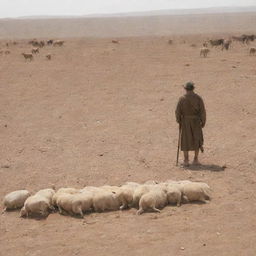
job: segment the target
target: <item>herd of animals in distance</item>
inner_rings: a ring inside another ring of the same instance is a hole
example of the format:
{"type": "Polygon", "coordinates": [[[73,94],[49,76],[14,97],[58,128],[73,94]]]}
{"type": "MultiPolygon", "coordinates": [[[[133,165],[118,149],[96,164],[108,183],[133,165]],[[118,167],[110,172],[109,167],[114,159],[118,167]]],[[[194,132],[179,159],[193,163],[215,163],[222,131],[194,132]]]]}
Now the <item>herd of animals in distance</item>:
{"type": "MultiPolygon", "coordinates": [[[[234,42],[237,42],[248,47],[248,55],[252,56],[256,55],[256,47],[250,46],[250,44],[256,40],[256,35],[253,34],[249,35],[244,34],[240,36],[232,36],[227,39],[222,38],[212,39],[203,42],[199,53],[200,57],[206,58],[210,52],[210,48],[215,47],[219,47],[223,50],[227,51],[231,49],[234,42]]],[[[28,40],[28,44],[32,46],[31,50],[26,52],[21,53],[25,60],[32,61],[34,60],[36,55],[40,54],[41,48],[48,46],[61,47],[65,44],[65,40],[52,40],[54,39],[46,40],[40,40],[34,39],[29,41],[28,40]]],[[[14,46],[18,44],[18,41],[9,41],[5,43],[5,48],[3,49],[0,48],[0,55],[7,55],[11,54],[10,46],[14,46]]],[[[48,60],[52,59],[52,53],[47,53],[44,57],[48,60]]],[[[120,40],[112,40],[112,44],[120,44],[120,40]]],[[[167,42],[171,45],[175,42],[172,39],[167,42]]],[[[191,47],[196,47],[196,44],[191,44],[191,47]]]]}

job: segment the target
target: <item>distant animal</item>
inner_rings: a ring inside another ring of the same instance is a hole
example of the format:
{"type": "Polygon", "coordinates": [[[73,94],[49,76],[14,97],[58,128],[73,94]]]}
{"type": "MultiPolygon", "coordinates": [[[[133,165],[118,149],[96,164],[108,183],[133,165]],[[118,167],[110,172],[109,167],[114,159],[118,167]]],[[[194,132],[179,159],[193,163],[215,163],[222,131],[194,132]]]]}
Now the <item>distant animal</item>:
{"type": "Polygon", "coordinates": [[[218,39],[214,40],[209,40],[209,44],[210,43],[212,47],[215,46],[219,46],[223,45],[224,41],[224,39],[218,39]]]}
{"type": "Polygon", "coordinates": [[[9,55],[10,54],[10,50],[6,50],[4,51],[5,55],[9,55]]]}
{"type": "Polygon", "coordinates": [[[47,45],[52,45],[53,44],[53,40],[48,40],[47,43],[47,45]]]}
{"type": "Polygon", "coordinates": [[[249,51],[250,56],[251,55],[255,55],[256,51],[256,48],[255,47],[251,47],[249,51]]]}
{"type": "Polygon", "coordinates": [[[64,42],[63,40],[57,40],[53,42],[53,46],[63,46],[64,42]]]}
{"type": "Polygon", "coordinates": [[[230,40],[224,40],[222,47],[222,50],[226,49],[224,50],[229,50],[230,46],[232,41],[230,40]]]}
{"type": "Polygon", "coordinates": [[[168,40],[168,44],[171,44],[169,45],[173,44],[173,40],[168,40]]]}
{"type": "Polygon", "coordinates": [[[32,54],[40,53],[39,52],[39,48],[34,48],[31,50],[32,54]]]}
{"type": "Polygon", "coordinates": [[[202,57],[203,55],[204,58],[207,57],[208,53],[209,55],[210,50],[208,48],[204,47],[200,49],[200,57],[202,57]]]}
{"type": "Polygon", "coordinates": [[[33,60],[33,56],[32,53],[22,53],[22,54],[27,61],[28,58],[31,62],[33,60]]]}
{"type": "Polygon", "coordinates": [[[119,44],[119,41],[117,40],[112,40],[112,43],[119,44]]]}
{"type": "Polygon", "coordinates": [[[44,41],[40,41],[39,44],[40,49],[41,48],[45,46],[45,42],[44,41]]]}
{"type": "Polygon", "coordinates": [[[248,44],[249,40],[253,41],[254,40],[254,36],[253,35],[251,36],[246,35],[243,35],[239,36],[232,36],[232,38],[235,42],[236,41],[240,42],[244,44],[244,43],[248,44]]]}
{"type": "Polygon", "coordinates": [[[51,60],[51,54],[47,54],[46,57],[48,60],[51,60]]]}
{"type": "Polygon", "coordinates": [[[208,47],[208,43],[206,42],[204,42],[203,45],[203,47],[208,47]]]}

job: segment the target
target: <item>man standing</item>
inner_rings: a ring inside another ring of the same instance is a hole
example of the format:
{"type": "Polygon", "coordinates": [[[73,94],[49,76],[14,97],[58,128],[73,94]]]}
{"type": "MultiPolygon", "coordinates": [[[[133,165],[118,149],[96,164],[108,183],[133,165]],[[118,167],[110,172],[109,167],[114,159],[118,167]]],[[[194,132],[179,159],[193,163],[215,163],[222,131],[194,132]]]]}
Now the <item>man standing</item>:
{"type": "Polygon", "coordinates": [[[196,165],[200,164],[198,160],[199,148],[203,153],[203,134],[202,129],[205,125],[206,121],[206,113],[204,103],[201,97],[194,92],[194,82],[189,82],[185,84],[184,88],[186,92],[185,95],[180,98],[177,105],[175,113],[176,115],[176,119],[180,126],[181,130],[181,150],[184,154],[184,166],[189,166],[189,151],[194,151],[194,157],[193,164],[196,165]]]}

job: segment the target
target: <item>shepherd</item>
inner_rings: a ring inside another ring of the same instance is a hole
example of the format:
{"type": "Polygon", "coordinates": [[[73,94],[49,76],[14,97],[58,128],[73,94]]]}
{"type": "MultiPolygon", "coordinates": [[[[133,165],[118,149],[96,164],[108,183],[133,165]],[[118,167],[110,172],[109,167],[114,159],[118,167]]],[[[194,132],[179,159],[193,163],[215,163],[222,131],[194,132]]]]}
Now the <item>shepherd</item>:
{"type": "Polygon", "coordinates": [[[194,151],[194,156],[193,165],[200,165],[198,158],[199,153],[199,149],[203,152],[204,151],[203,144],[204,141],[202,128],[204,128],[206,121],[206,113],[205,106],[203,100],[199,95],[194,92],[195,87],[193,82],[188,82],[183,86],[186,92],[179,100],[176,109],[175,113],[176,117],[176,120],[180,127],[181,134],[180,147],[184,154],[184,159],[183,166],[188,168],[189,164],[189,151],[194,151]]]}

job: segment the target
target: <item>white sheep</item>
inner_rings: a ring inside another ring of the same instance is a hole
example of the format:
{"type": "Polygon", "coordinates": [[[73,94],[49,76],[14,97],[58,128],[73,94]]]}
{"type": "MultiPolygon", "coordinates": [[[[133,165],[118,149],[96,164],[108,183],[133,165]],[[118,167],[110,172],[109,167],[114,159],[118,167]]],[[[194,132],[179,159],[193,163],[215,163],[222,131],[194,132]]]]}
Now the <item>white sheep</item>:
{"type": "Polygon", "coordinates": [[[29,196],[30,196],[30,192],[26,190],[17,190],[19,191],[14,191],[10,193],[5,196],[3,202],[4,206],[4,210],[3,211],[9,210],[16,209],[20,208],[24,206],[24,203],[29,196]]]}
{"type": "Polygon", "coordinates": [[[73,188],[61,188],[53,195],[52,200],[52,204],[55,206],[57,206],[57,202],[56,204],[58,196],[63,193],[72,194],[79,193],[80,191],[80,190],[73,188]]]}
{"type": "Polygon", "coordinates": [[[151,190],[142,196],[139,202],[139,209],[137,212],[137,214],[141,214],[145,211],[148,210],[152,210],[157,212],[161,212],[160,209],[164,207],[167,203],[167,195],[166,190],[160,187],[155,187],[157,188],[151,188],[151,190]]]}
{"type": "Polygon", "coordinates": [[[181,189],[178,188],[180,187],[178,187],[174,185],[174,186],[170,184],[167,184],[166,188],[167,194],[167,198],[168,204],[177,204],[175,205],[180,206],[181,204],[182,198],[182,194],[181,189]]]}
{"type": "Polygon", "coordinates": [[[39,195],[35,195],[28,197],[25,202],[23,207],[20,212],[20,216],[23,217],[27,217],[33,215],[39,215],[43,217],[46,217],[48,214],[50,209],[51,211],[52,209],[52,207],[49,201],[46,197],[39,195]]]}
{"type": "Polygon", "coordinates": [[[150,185],[144,184],[139,186],[134,190],[133,199],[133,206],[137,207],[139,204],[140,198],[145,194],[151,190],[149,189],[151,189],[157,185],[150,185]]]}
{"type": "Polygon", "coordinates": [[[39,190],[35,195],[28,197],[24,204],[24,206],[21,210],[20,215],[22,217],[26,216],[27,217],[31,215],[39,215],[43,217],[45,217],[49,214],[49,210],[54,210],[54,208],[52,204],[52,199],[55,193],[56,192],[52,189],[41,189],[43,190],[39,190]]]}
{"type": "Polygon", "coordinates": [[[58,196],[56,203],[58,207],[60,213],[62,214],[65,212],[72,215],[80,215],[83,219],[83,213],[87,211],[91,210],[92,207],[93,193],[89,192],[82,192],[80,193],[71,194],[65,193],[60,193],[58,196]]]}
{"type": "Polygon", "coordinates": [[[50,189],[44,189],[38,191],[38,193],[37,191],[35,195],[39,195],[45,197],[48,201],[49,199],[49,203],[52,204],[52,199],[55,193],[54,189],[48,188],[50,189]]]}
{"type": "Polygon", "coordinates": [[[183,184],[182,191],[182,195],[184,200],[188,202],[195,201],[200,201],[206,203],[208,202],[205,200],[209,200],[211,199],[210,192],[210,188],[206,183],[200,182],[192,182],[190,183],[183,184]]]}
{"type": "Polygon", "coordinates": [[[143,184],[150,185],[155,185],[159,183],[158,181],[153,180],[149,180],[147,181],[143,184]]]}
{"type": "Polygon", "coordinates": [[[96,212],[102,212],[106,210],[118,210],[120,207],[120,203],[115,193],[104,190],[102,190],[94,193],[93,202],[93,207],[96,212]]]}

